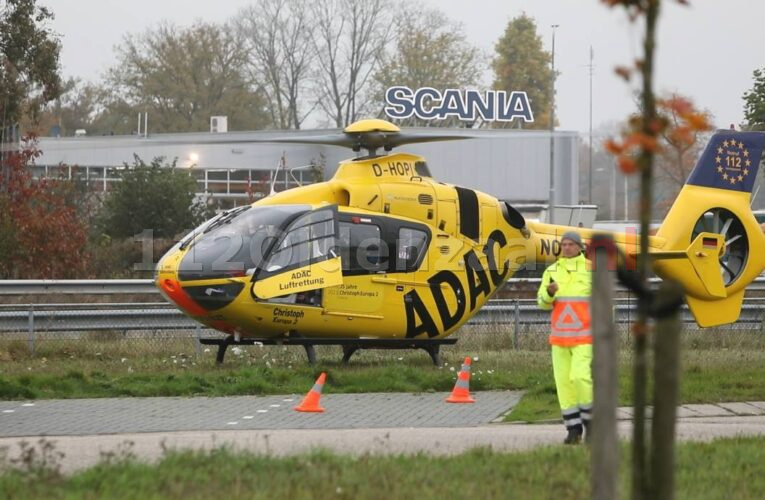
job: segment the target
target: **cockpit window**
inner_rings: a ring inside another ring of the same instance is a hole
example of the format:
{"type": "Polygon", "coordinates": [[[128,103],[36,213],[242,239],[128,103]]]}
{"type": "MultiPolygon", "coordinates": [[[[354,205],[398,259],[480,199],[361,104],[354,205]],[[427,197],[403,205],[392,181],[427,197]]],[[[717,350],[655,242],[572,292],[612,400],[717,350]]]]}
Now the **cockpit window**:
{"type": "Polygon", "coordinates": [[[318,210],[304,215],[294,221],[289,227],[278,245],[269,256],[258,277],[263,277],[335,257],[335,217],[336,207],[318,210]]]}
{"type": "Polygon", "coordinates": [[[186,244],[191,247],[179,265],[179,278],[184,281],[248,275],[254,273],[262,264],[265,257],[286,227],[299,215],[310,210],[309,205],[266,205],[268,206],[246,207],[234,213],[226,212],[207,222],[194,231],[203,234],[195,240],[193,238],[186,244]]]}

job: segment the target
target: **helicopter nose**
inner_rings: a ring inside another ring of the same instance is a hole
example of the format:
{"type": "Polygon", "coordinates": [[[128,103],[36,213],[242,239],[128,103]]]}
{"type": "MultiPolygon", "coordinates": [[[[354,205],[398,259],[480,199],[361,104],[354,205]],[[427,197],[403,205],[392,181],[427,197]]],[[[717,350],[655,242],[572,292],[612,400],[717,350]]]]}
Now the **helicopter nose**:
{"type": "Polygon", "coordinates": [[[175,246],[167,252],[158,262],[155,272],[155,285],[168,301],[174,304],[187,314],[194,316],[204,316],[206,312],[183,288],[179,282],[177,273],[178,267],[181,258],[181,254],[175,246]]]}
{"type": "Polygon", "coordinates": [[[195,316],[205,316],[207,311],[191,298],[183,289],[178,281],[172,278],[164,278],[160,277],[156,283],[161,292],[171,301],[188,314],[195,316]]]}

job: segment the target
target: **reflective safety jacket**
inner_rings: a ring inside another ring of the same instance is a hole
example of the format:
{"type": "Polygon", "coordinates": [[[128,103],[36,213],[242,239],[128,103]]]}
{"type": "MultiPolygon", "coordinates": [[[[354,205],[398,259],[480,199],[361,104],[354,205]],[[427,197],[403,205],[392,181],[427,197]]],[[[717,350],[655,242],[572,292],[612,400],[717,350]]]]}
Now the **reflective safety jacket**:
{"type": "Polygon", "coordinates": [[[590,300],[592,281],[589,261],[581,254],[572,258],[561,258],[546,269],[543,275],[537,298],[539,307],[545,310],[552,310],[550,344],[567,347],[592,343],[592,338],[590,324],[590,300]],[[558,290],[552,298],[547,292],[548,285],[553,281],[558,284],[558,290]]]}

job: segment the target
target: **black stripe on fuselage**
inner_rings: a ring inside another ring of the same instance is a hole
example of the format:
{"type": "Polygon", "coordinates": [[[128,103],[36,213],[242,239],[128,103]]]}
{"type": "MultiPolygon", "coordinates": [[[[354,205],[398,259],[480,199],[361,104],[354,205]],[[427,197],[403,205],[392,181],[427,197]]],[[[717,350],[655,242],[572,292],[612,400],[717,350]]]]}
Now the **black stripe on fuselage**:
{"type": "Polygon", "coordinates": [[[460,223],[460,230],[461,234],[475,241],[479,240],[479,211],[477,195],[473,190],[460,187],[455,187],[459,201],[460,223]]]}

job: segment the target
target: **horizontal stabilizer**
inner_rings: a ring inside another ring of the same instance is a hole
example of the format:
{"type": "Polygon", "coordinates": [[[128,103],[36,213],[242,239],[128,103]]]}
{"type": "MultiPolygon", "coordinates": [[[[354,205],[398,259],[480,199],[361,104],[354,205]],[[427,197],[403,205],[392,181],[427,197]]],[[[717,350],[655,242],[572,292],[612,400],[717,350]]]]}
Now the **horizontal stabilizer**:
{"type": "MultiPolygon", "coordinates": [[[[720,269],[719,257],[725,244],[723,236],[718,234],[705,232],[699,234],[686,250],[662,251],[651,251],[649,255],[654,260],[677,260],[682,259],[690,263],[696,276],[711,297],[722,298],[728,296],[720,269]]],[[[683,282],[687,284],[687,277],[683,282]]]]}

